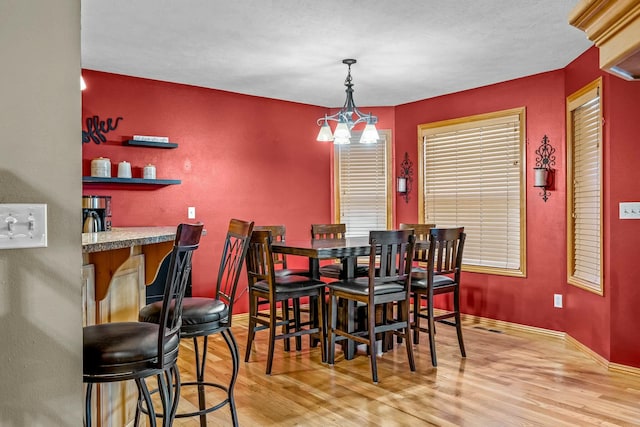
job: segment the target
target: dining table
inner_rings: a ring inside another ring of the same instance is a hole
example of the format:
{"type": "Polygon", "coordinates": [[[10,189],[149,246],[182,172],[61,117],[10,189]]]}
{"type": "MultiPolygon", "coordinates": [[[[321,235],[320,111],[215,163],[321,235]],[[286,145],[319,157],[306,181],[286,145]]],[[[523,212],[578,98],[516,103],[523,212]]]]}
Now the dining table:
{"type": "MultiPolygon", "coordinates": [[[[368,257],[370,253],[370,242],[368,236],[355,236],[342,239],[296,239],[272,242],[272,251],[276,253],[306,257],[309,261],[309,270],[313,278],[320,279],[319,266],[321,260],[341,260],[343,267],[343,280],[354,279],[358,257],[364,256],[368,257]]],[[[339,316],[347,325],[348,331],[354,331],[358,320],[356,307],[344,307],[343,313],[339,316]]],[[[356,344],[351,340],[347,340],[344,350],[345,359],[352,359],[355,355],[356,344]]]]}

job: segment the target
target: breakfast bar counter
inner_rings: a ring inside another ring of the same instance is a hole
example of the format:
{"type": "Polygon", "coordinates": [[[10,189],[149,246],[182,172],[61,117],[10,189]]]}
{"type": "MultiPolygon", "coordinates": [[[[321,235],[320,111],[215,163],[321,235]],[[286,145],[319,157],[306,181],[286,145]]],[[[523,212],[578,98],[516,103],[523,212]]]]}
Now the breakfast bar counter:
{"type": "MultiPolygon", "coordinates": [[[[108,231],[82,234],[83,274],[83,324],[88,325],[115,322],[138,321],[138,312],[146,302],[146,288],[155,278],[162,260],[171,252],[178,226],[161,226],[159,227],[118,227],[108,231]]],[[[97,387],[95,407],[100,421],[99,425],[127,425],[134,421],[136,402],[136,387],[132,381],[119,383],[101,384],[97,387]]]]}
{"type": "Polygon", "coordinates": [[[109,231],[93,233],[82,233],[82,239],[83,253],[90,253],[118,249],[135,246],[166,242],[174,240],[177,226],[159,226],[157,227],[116,227],[109,231]]]}

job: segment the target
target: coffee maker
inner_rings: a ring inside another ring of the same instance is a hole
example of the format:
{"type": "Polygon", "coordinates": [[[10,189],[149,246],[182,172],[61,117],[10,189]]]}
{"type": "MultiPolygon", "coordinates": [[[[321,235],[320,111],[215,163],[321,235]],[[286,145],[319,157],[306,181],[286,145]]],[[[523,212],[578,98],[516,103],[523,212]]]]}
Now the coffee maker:
{"type": "Polygon", "coordinates": [[[99,232],[111,230],[111,196],[83,196],[82,200],[83,218],[83,232],[99,232]]]}

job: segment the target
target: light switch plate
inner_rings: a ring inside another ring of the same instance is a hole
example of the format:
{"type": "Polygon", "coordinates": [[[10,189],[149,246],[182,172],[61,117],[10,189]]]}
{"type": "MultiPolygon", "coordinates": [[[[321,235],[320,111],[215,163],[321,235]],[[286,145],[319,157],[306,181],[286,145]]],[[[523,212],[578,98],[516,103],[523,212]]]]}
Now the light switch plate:
{"type": "Polygon", "coordinates": [[[188,219],[194,219],[196,218],[196,214],[195,207],[188,207],[188,219]]]}
{"type": "Polygon", "coordinates": [[[640,219],[640,202],[619,202],[619,219],[640,219]]]}
{"type": "Polygon", "coordinates": [[[28,248],[43,247],[47,246],[47,204],[0,204],[0,249],[28,248]]]}

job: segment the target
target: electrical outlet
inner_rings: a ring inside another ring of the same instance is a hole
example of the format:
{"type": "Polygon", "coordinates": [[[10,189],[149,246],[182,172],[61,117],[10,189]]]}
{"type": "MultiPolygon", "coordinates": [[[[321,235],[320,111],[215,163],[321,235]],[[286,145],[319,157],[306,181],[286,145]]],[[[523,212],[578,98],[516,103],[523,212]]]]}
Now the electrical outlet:
{"type": "Polygon", "coordinates": [[[196,212],[195,207],[188,207],[188,219],[195,219],[196,217],[196,212]]]}
{"type": "Polygon", "coordinates": [[[562,294],[554,294],[554,307],[557,308],[562,308],[563,306],[563,301],[562,294]]]}
{"type": "Polygon", "coordinates": [[[0,204],[0,249],[26,248],[43,247],[47,246],[47,204],[0,204]]]}

